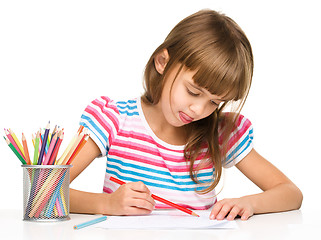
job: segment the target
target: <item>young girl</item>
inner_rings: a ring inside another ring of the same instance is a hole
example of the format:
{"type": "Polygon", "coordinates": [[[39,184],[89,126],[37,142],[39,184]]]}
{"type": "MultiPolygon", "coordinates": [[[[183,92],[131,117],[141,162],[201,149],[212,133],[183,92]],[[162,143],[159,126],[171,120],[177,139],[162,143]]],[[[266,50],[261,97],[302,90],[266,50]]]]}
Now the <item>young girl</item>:
{"type": "Polygon", "coordinates": [[[161,45],[155,50],[146,66],[144,80],[145,92],[142,97],[123,101],[115,101],[105,96],[92,101],[82,115],[80,124],[90,131],[90,139],[83,150],[74,161],[71,171],[71,181],[77,177],[94,159],[100,156],[107,156],[107,162],[103,193],[91,193],[70,189],[71,212],[113,215],[136,215],[150,213],[155,209],[170,207],[152,199],[152,193],[188,208],[200,210],[212,208],[210,219],[224,219],[233,220],[238,214],[244,221],[254,214],[292,210],[301,207],[302,195],[299,189],[281,172],[253,149],[253,132],[251,122],[239,113],[250,89],[253,70],[253,58],[250,43],[240,27],[229,17],[211,10],[202,10],[186,18],[176,25],[161,45]],[[216,200],[215,188],[221,177],[222,167],[235,166],[264,192],[239,198],[216,200]],[[224,112],[225,107],[235,103],[239,108],[238,112],[224,112]],[[109,180],[110,175],[128,183],[120,186],[109,180]]]}

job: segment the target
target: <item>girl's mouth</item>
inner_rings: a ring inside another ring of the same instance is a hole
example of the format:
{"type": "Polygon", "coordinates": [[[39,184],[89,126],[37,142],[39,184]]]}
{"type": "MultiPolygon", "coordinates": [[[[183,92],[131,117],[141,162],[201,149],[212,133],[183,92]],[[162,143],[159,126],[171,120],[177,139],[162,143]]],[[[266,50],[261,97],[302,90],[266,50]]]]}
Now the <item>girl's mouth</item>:
{"type": "Polygon", "coordinates": [[[179,114],[179,116],[181,120],[183,123],[187,124],[193,121],[193,118],[192,118],[186,114],[180,111],[179,114]]]}

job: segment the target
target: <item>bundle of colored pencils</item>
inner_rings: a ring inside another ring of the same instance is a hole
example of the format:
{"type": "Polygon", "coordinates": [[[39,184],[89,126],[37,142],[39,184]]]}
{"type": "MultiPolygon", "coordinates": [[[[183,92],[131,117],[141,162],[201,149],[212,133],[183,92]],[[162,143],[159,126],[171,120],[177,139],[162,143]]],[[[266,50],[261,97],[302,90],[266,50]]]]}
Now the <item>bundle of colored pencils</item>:
{"type": "Polygon", "coordinates": [[[27,200],[24,207],[25,210],[24,219],[44,219],[61,218],[66,217],[69,213],[68,199],[66,199],[66,193],[68,197],[68,191],[65,186],[69,186],[69,177],[66,178],[67,170],[75,158],[84,146],[88,140],[89,136],[86,129],[81,126],[65,150],[60,158],[57,158],[58,152],[64,137],[63,129],[57,129],[57,125],[50,133],[50,121],[44,130],[36,132],[36,137],[33,137],[34,153],[33,159],[30,158],[26,138],[22,132],[22,145],[11,129],[5,129],[5,139],[8,145],[24,166],[23,166],[27,173],[27,178],[25,178],[26,185],[29,186],[27,200]],[[51,166],[53,165],[61,165],[59,166],[51,166]]]}
{"type": "Polygon", "coordinates": [[[70,165],[80,151],[84,146],[88,140],[89,136],[83,128],[83,125],[79,128],[76,135],[75,135],[62,155],[58,160],[57,156],[59,149],[64,137],[64,133],[63,129],[57,129],[57,125],[50,134],[50,121],[44,130],[44,131],[39,130],[36,134],[36,137],[33,136],[34,154],[32,161],[31,161],[28,149],[26,138],[22,132],[22,145],[21,143],[15,134],[10,128],[5,130],[5,139],[8,145],[21,162],[22,164],[33,165],[70,165]]]}

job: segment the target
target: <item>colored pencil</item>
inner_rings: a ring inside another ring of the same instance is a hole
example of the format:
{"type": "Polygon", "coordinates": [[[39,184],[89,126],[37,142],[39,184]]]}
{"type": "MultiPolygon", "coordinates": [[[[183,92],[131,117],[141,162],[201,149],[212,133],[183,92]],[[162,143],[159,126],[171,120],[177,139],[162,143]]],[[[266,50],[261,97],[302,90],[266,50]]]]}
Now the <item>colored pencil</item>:
{"type": "Polygon", "coordinates": [[[57,143],[53,153],[52,154],[51,159],[50,157],[49,165],[56,165],[56,158],[61,144],[64,138],[64,133],[62,132],[60,137],[58,137],[57,143]]]}
{"type": "Polygon", "coordinates": [[[73,228],[76,230],[92,225],[106,220],[107,218],[107,216],[104,216],[88,221],[74,226],[73,228]]]}
{"type": "Polygon", "coordinates": [[[17,150],[13,145],[8,139],[4,137],[4,138],[6,141],[8,145],[11,149],[21,162],[23,164],[27,164],[23,158],[17,150]]]}
{"type": "Polygon", "coordinates": [[[60,193],[59,198],[61,198],[62,205],[63,207],[63,211],[64,215],[67,215],[68,213],[66,204],[66,200],[64,196],[64,192],[62,188],[60,188],[60,193]]]}
{"type": "MultiPolygon", "coordinates": [[[[167,200],[157,196],[153,194],[152,193],[152,198],[163,203],[173,207],[186,213],[191,215],[199,217],[199,215],[192,211],[179,205],[167,200]]],[[[125,184],[126,183],[122,181],[111,176],[110,179],[112,181],[121,185],[125,184]]]]}
{"type": "Polygon", "coordinates": [[[70,165],[75,158],[87,142],[89,137],[89,135],[86,135],[84,139],[82,139],[82,140],[79,144],[74,152],[66,164],[66,165],[70,165]]]}
{"type": "Polygon", "coordinates": [[[9,128],[8,130],[13,138],[22,154],[22,157],[25,158],[24,150],[20,142],[14,132],[9,128]]]}
{"type": "Polygon", "coordinates": [[[25,160],[28,165],[32,164],[31,163],[31,162],[28,149],[27,142],[24,134],[22,132],[22,142],[24,150],[25,156],[25,160]]]}
{"type": "Polygon", "coordinates": [[[23,159],[24,157],[24,156],[20,150],[17,144],[9,131],[5,129],[5,133],[7,137],[7,138],[18,152],[21,156],[23,159]]]}
{"type": "Polygon", "coordinates": [[[55,133],[55,135],[52,139],[49,147],[48,152],[44,161],[43,160],[43,165],[48,165],[49,161],[55,146],[56,144],[57,136],[55,133]]]}
{"type": "Polygon", "coordinates": [[[34,148],[35,146],[35,137],[33,133],[32,135],[32,141],[34,148]]]}
{"type": "Polygon", "coordinates": [[[62,155],[58,160],[56,164],[59,165],[61,165],[64,161],[64,160],[69,152],[73,146],[73,145],[77,138],[77,133],[72,139],[62,155]]]}
{"type": "Polygon", "coordinates": [[[38,160],[38,165],[42,165],[40,164],[42,163],[45,150],[47,143],[48,134],[50,129],[50,123],[49,121],[46,127],[42,143],[40,152],[38,160]]]}
{"type": "Polygon", "coordinates": [[[55,135],[59,132],[57,130],[57,126],[56,124],[51,134],[50,143],[52,140],[52,139],[54,136],[55,135]]]}
{"type": "Polygon", "coordinates": [[[74,152],[81,141],[85,136],[84,133],[80,133],[77,137],[75,143],[74,141],[73,145],[70,150],[66,156],[62,162],[61,160],[61,165],[65,165],[70,158],[71,156],[74,152]]]}
{"type": "Polygon", "coordinates": [[[40,132],[38,131],[36,135],[35,144],[34,155],[33,164],[36,165],[38,160],[39,148],[40,132]]]}
{"type": "Polygon", "coordinates": [[[80,126],[77,132],[79,134],[83,131],[84,127],[85,126],[80,125],[80,126]]]}
{"type": "Polygon", "coordinates": [[[47,204],[54,192],[57,187],[57,185],[61,185],[59,187],[61,186],[63,180],[62,176],[66,173],[64,172],[60,172],[59,174],[55,174],[58,172],[56,170],[55,173],[52,172],[43,184],[41,188],[41,192],[37,194],[33,202],[35,203],[31,210],[29,214],[29,217],[34,217],[32,216],[38,217],[43,209],[47,204]]]}

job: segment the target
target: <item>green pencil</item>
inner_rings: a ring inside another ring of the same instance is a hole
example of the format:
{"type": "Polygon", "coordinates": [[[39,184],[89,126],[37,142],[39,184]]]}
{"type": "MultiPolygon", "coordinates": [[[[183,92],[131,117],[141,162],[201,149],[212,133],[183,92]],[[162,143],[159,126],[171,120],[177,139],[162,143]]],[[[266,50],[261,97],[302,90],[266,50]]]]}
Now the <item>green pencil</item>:
{"type": "Polygon", "coordinates": [[[9,139],[6,139],[4,136],[4,138],[6,141],[8,145],[18,158],[21,162],[22,164],[26,164],[25,160],[23,158],[15,148],[11,142],[10,143],[9,139]]]}

